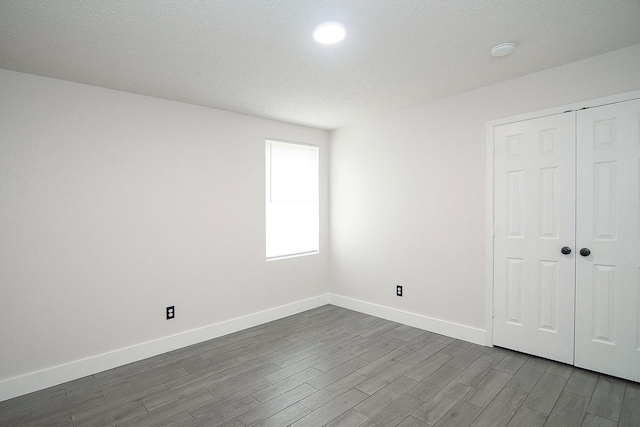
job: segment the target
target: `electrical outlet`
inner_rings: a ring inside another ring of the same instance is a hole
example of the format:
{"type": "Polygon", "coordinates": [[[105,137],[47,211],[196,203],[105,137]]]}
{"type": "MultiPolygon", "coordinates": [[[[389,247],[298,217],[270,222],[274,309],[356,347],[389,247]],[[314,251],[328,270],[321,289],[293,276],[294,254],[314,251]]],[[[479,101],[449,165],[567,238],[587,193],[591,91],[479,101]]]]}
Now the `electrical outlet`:
{"type": "Polygon", "coordinates": [[[404,296],[403,295],[403,287],[401,285],[397,285],[396,288],[396,295],[400,297],[404,296]]]}
{"type": "Polygon", "coordinates": [[[168,306],[170,307],[166,307],[166,318],[167,320],[174,319],[175,317],[175,306],[168,306]]]}

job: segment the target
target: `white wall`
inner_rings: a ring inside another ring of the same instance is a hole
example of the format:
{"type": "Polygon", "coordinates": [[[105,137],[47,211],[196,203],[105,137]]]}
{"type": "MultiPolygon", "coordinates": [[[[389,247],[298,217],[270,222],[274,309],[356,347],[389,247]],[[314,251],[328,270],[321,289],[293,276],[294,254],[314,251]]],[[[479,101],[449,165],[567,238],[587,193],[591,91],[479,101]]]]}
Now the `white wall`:
{"type": "MultiPolygon", "coordinates": [[[[329,282],[331,292],[347,298],[332,300],[343,303],[351,298],[481,330],[485,328],[486,121],[640,88],[640,49],[639,45],[414,108],[332,132],[330,152],[327,132],[189,105],[7,71],[0,69],[0,338],[0,397],[21,392],[2,389],[20,383],[9,379],[54,367],[200,328],[325,294],[329,282]],[[321,255],[264,262],[264,138],[272,138],[318,144],[321,149],[321,255]],[[164,306],[176,305],[177,319],[164,321],[164,306]],[[396,283],[404,285],[405,297],[394,297],[396,283]],[[328,195],[328,155],[331,163],[331,200],[328,195]],[[331,236],[327,234],[330,202],[331,236]]],[[[32,389],[47,385],[37,381],[26,385],[32,389]]]]}
{"type": "Polygon", "coordinates": [[[327,293],[328,195],[328,132],[195,106],[8,71],[0,70],[0,338],[0,381],[202,327],[327,293]],[[272,138],[318,144],[321,158],[321,254],[271,262],[265,262],[264,187],[264,138],[272,138]],[[168,321],[164,318],[167,305],[176,305],[176,319],[168,321]]]}
{"type": "MultiPolygon", "coordinates": [[[[628,48],[491,86],[334,131],[331,136],[330,178],[331,258],[331,293],[346,297],[469,327],[485,329],[486,291],[486,245],[485,232],[487,189],[486,149],[487,121],[509,116],[640,89],[640,44],[628,48]],[[395,284],[404,285],[404,298],[395,297],[395,284]]],[[[517,53],[505,60],[517,60],[517,53]]]]}

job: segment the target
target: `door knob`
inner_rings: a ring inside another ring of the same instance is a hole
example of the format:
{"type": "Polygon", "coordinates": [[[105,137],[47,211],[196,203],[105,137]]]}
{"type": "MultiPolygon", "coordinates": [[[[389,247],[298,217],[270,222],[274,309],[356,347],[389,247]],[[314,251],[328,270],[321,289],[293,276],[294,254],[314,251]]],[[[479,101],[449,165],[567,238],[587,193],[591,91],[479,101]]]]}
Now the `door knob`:
{"type": "Polygon", "coordinates": [[[566,255],[570,254],[572,250],[571,249],[571,248],[566,246],[562,248],[561,251],[562,254],[566,255]]]}
{"type": "Polygon", "coordinates": [[[585,257],[590,255],[591,252],[590,251],[588,248],[582,248],[580,251],[580,255],[585,257]]]}

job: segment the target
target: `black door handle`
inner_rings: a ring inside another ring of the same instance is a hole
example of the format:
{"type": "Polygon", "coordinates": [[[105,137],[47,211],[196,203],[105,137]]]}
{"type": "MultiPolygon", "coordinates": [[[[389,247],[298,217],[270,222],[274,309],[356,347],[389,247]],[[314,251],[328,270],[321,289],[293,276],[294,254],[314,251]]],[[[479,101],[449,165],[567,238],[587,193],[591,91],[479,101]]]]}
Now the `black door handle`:
{"type": "Polygon", "coordinates": [[[590,249],[586,248],[582,248],[580,251],[580,255],[585,257],[590,255],[591,252],[590,249]]]}
{"type": "Polygon", "coordinates": [[[571,248],[566,246],[562,248],[561,251],[562,254],[566,255],[570,254],[572,250],[571,249],[571,248]]]}

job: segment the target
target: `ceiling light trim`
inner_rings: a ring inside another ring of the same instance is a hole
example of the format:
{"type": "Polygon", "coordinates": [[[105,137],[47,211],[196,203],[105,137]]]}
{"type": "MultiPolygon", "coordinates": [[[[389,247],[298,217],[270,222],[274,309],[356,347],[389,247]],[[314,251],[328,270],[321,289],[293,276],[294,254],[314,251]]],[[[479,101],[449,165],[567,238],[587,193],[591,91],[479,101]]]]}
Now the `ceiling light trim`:
{"type": "Polygon", "coordinates": [[[335,44],[341,42],[346,36],[346,29],[344,25],[340,23],[336,22],[326,22],[316,26],[313,32],[313,37],[315,41],[321,44],[335,44]]]}

